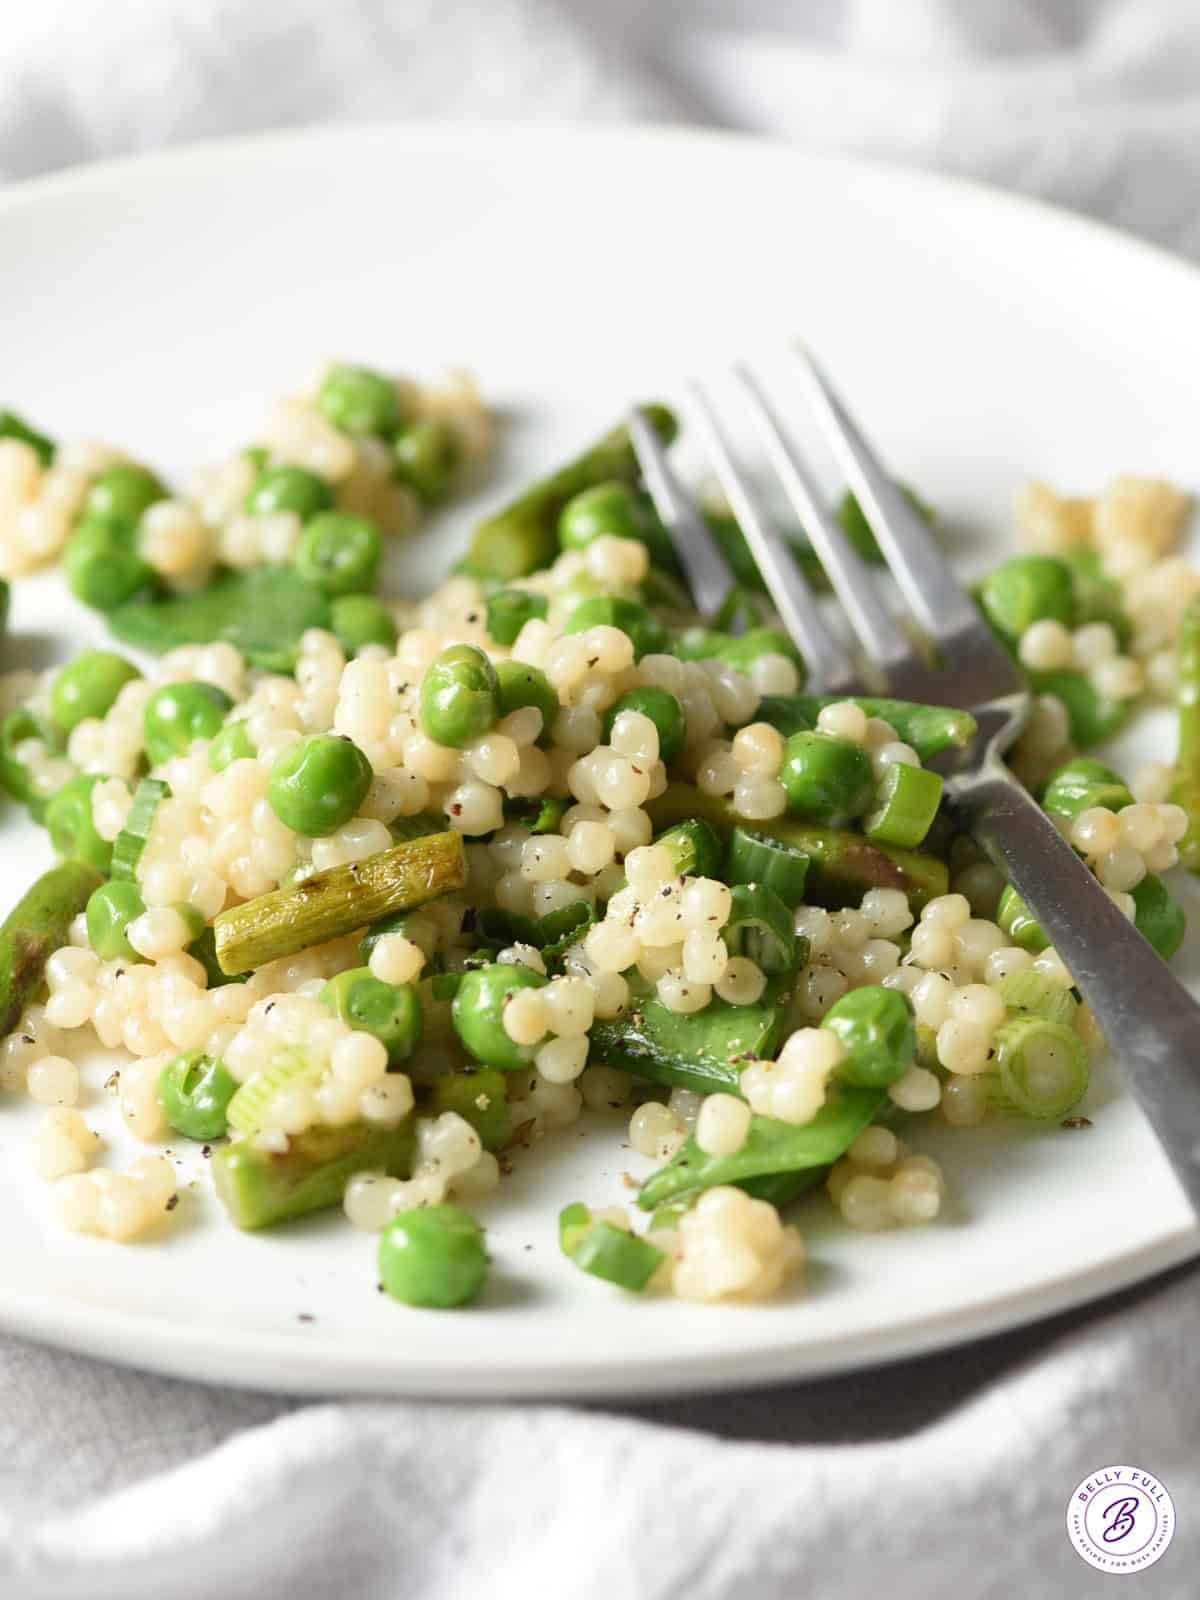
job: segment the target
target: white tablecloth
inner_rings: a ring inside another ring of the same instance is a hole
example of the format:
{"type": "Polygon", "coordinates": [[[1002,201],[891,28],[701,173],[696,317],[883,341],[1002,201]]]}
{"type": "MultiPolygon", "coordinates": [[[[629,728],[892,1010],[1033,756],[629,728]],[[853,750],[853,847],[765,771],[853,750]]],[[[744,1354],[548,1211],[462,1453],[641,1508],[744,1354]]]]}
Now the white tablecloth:
{"type": "MultiPolygon", "coordinates": [[[[1180,1529],[1165,1560],[1132,1580],[1139,1596],[1194,1596],[1200,1545],[1200,1274],[1188,1269],[1098,1309],[902,1367],[763,1394],[617,1409],[301,1403],[161,1381],[0,1338],[0,1597],[117,1597],[399,1597],[762,1597],[819,1594],[823,1600],[1087,1596],[1113,1583],[1080,1563],[1062,1531],[1066,1495],[1092,1468],[1126,1460],[1160,1475],[1174,1496],[1180,1529]]],[[[109,154],[235,131],[324,120],[436,117],[693,120],[780,132],[813,147],[869,152],[975,173],[1106,217],[1200,256],[1200,8],[1184,0],[600,0],[45,0],[6,11],[0,55],[0,178],[8,180],[109,154]]]]}

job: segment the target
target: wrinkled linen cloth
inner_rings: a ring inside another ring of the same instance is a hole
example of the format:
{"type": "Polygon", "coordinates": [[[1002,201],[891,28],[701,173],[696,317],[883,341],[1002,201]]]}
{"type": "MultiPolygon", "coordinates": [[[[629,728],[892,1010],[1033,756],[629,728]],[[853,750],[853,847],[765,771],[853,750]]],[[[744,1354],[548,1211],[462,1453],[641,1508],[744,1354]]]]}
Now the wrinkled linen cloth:
{"type": "MultiPolygon", "coordinates": [[[[1067,1495],[1093,1469],[1125,1461],[1159,1475],[1174,1497],[1179,1530],[1165,1559],[1132,1579],[1131,1594],[1192,1597],[1200,1548],[1200,1272],[1187,1267],[1119,1298],[1024,1331],[890,1368],[766,1392],[620,1407],[314,1403],[169,1382],[0,1337],[0,1596],[4,1600],[387,1597],[647,1597],[820,1596],[824,1600],[1090,1596],[1116,1582],[1081,1563],[1064,1536],[1067,1495]]],[[[47,0],[6,14],[0,62],[0,181],[177,141],[319,121],[430,117],[690,121],[779,133],[812,148],[872,154],[981,176],[1094,213],[1190,255],[1200,255],[1200,9],[1186,0],[470,0],[47,0]]]]}

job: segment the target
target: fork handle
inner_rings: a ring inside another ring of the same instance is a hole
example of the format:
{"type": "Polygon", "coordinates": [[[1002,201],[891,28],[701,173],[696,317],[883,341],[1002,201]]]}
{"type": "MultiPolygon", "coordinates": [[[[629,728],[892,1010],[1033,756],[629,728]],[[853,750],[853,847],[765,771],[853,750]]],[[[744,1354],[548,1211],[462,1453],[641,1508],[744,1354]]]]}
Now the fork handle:
{"type": "Polygon", "coordinates": [[[1200,1215],[1200,1006],[1116,905],[1041,808],[998,759],[992,757],[978,774],[949,780],[946,792],[952,810],[1025,900],[1091,1006],[1110,1047],[1122,1063],[1138,1099],[1195,1211],[1200,1215]]]}

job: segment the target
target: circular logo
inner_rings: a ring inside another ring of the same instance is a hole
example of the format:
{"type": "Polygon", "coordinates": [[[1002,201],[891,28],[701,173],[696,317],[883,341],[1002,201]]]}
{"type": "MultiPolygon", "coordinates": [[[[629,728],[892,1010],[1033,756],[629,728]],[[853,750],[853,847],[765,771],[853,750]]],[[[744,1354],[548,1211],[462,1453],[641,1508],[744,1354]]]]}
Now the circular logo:
{"type": "Polygon", "coordinates": [[[1170,1494],[1155,1476],[1141,1468],[1127,1465],[1116,1465],[1098,1468],[1076,1486],[1066,1509],[1066,1530],[1079,1556],[1100,1571],[1122,1574],[1141,1571],[1157,1562],[1170,1545],[1175,1529],[1175,1512],[1170,1494]]]}

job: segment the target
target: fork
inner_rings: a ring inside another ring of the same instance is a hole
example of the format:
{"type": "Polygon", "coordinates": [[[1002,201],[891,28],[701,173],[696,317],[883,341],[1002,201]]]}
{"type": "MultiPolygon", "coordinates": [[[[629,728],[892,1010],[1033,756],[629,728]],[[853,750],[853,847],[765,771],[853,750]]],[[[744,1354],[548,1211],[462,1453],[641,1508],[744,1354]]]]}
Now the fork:
{"type": "MultiPolygon", "coordinates": [[[[971,710],[979,726],[975,738],[944,767],[946,805],[960,828],[972,835],[1029,906],[1089,1003],[1110,1047],[1115,1051],[1194,1211],[1200,1214],[1200,1098],[1194,1069],[1200,1046],[1200,1007],[1116,904],[1002,759],[1027,720],[1032,697],[1021,671],[992,634],[940,551],[810,353],[794,349],[792,374],[861,505],[926,649],[918,649],[887,604],[874,575],[844,536],[761,382],[745,365],[731,371],[759,441],[819,558],[865,658],[892,694],[971,710]]],[[[833,694],[860,692],[863,680],[853,654],[828,626],[804,577],[737,457],[709,390],[695,381],[687,387],[699,437],[753,553],[775,606],[808,664],[808,689],[833,694]]],[[[736,580],[700,515],[675,478],[655,432],[635,408],[628,425],[647,487],[691,583],[698,610],[712,615],[736,580]]]]}

